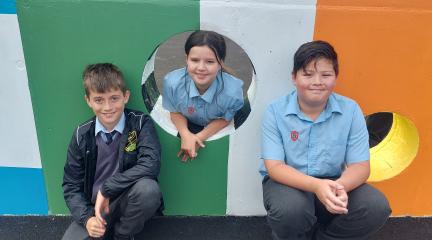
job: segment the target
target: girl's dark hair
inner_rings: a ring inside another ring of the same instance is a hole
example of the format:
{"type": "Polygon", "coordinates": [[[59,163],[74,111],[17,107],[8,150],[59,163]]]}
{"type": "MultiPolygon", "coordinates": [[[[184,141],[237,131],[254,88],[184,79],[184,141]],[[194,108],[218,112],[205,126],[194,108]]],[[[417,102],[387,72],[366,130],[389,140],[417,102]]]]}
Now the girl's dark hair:
{"type": "Polygon", "coordinates": [[[225,59],[226,53],[226,45],[224,37],[219,34],[215,32],[211,31],[198,30],[189,35],[187,39],[184,47],[186,55],[188,55],[192,47],[199,46],[206,46],[210,48],[215,55],[218,62],[222,65],[222,63],[225,59]]]}
{"type": "Polygon", "coordinates": [[[337,54],[333,47],[328,42],[320,40],[309,42],[304,44],[299,47],[294,56],[294,64],[292,74],[296,74],[300,69],[304,70],[310,62],[315,61],[322,58],[327,59],[331,61],[336,75],[337,77],[339,70],[338,63],[337,54]]]}

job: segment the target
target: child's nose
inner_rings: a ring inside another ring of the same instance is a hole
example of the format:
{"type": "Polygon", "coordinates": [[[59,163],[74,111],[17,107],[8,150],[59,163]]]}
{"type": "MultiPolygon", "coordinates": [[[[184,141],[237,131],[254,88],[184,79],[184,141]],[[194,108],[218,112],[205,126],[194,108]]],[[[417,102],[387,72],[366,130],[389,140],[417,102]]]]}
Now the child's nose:
{"type": "Polygon", "coordinates": [[[103,105],[103,107],[105,110],[110,109],[112,108],[112,104],[111,101],[105,101],[103,105]]]}
{"type": "Polygon", "coordinates": [[[198,69],[203,70],[201,69],[205,69],[205,65],[204,62],[199,62],[198,65],[198,69]]]}
{"type": "Polygon", "coordinates": [[[321,76],[317,74],[318,75],[315,75],[312,79],[312,83],[315,84],[321,84],[322,82],[322,77],[321,76]]]}

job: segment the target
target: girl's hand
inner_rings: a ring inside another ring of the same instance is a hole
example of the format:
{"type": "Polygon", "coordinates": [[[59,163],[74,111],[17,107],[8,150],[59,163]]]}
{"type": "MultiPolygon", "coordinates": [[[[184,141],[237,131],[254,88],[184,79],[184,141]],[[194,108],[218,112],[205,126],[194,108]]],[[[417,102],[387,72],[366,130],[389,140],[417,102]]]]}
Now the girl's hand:
{"type": "Polygon", "coordinates": [[[192,133],[187,133],[189,134],[182,135],[181,138],[181,148],[177,155],[179,157],[180,157],[183,162],[185,162],[190,158],[192,161],[197,156],[197,152],[200,147],[205,147],[202,140],[196,135],[192,133]]]}

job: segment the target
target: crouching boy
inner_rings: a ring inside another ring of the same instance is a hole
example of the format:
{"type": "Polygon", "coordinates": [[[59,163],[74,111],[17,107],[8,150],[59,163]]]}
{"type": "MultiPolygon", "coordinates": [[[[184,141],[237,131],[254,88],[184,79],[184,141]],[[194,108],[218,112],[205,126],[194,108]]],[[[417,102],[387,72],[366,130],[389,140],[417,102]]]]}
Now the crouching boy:
{"type": "Polygon", "coordinates": [[[141,112],[125,109],[125,105],[128,101],[130,93],[126,88],[122,74],[118,68],[112,64],[105,63],[88,65],[83,74],[83,80],[85,91],[85,99],[89,107],[93,110],[95,117],[81,124],[74,132],[68,149],[63,182],[64,198],[74,220],[65,233],[62,239],[83,239],[96,238],[133,239],[134,235],[142,230],[145,222],[161,209],[162,198],[157,179],[160,169],[160,144],[151,118],[141,112]]]}
{"type": "Polygon", "coordinates": [[[262,126],[262,152],[263,166],[260,171],[263,176],[263,192],[264,204],[267,211],[267,220],[272,230],[273,238],[290,240],[301,239],[349,239],[354,240],[367,239],[385,223],[391,211],[387,200],[381,192],[366,183],[370,172],[368,132],[362,111],[355,101],[333,92],[338,74],[338,66],[337,55],[332,46],[323,40],[302,44],[295,54],[292,77],[296,90],[276,100],[269,105],[265,114],[262,126]]]}

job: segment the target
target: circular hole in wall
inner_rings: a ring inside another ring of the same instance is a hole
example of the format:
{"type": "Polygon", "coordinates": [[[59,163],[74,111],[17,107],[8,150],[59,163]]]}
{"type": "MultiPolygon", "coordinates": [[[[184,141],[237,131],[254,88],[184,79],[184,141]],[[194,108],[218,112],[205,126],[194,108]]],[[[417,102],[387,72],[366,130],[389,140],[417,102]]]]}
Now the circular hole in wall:
{"type": "MultiPolygon", "coordinates": [[[[184,50],[184,45],[187,38],[193,31],[179,33],[173,36],[158,46],[146,63],[143,73],[142,80],[142,94],[145,105],[152,118],[166,131],[171,134],[176,136],[178,132],[174,125],[171,121],[169,112],[162,107],[163,79],[166,74],[176,69],[182,68],[186,66],[186,56],[184,50]]],[[[255,95],[255,79],[256,75],[251,61],[243,49],[236,43],[230,39],[224,36],[227,45],[226,56],[224,63],[231,71],[231,74],[243,81],[243,91],[244,105],[235,115],[233,120],[229,125],[207,140],[214,140],[232,133],[245,122],[251,111],[251,103],[255,95]]]]}
{"type": "Polygon", "coordinates": [[[366,116],[366,122],[369,134],[371,172],[368,181],[381,181],[392,178],[404,171],[416,157],[419,145],[419,137],[417,129],[412,121],[402,115],[392,112],[379,112],[366,116]]]}

